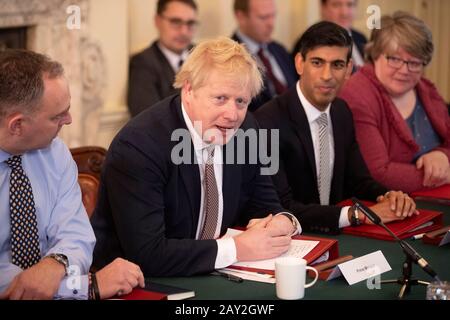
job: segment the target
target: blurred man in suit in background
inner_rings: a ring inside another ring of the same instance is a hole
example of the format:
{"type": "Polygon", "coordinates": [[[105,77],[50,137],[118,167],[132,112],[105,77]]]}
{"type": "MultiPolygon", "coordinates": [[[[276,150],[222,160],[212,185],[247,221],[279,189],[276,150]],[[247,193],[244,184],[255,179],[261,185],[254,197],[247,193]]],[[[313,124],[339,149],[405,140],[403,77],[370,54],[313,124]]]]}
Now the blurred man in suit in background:
{"type": "Polygon", "coordinates": [[[249,51],[258,61],[264,72],[264,89],[258,96],[253,99],[249,107],[249,111],[255,111],[257,108],[277,95],[284,93],[290,86],[294,85],[298,77],[295,71],[293,60],[285,48],[279,43],[272,39],[276,15],[276,8],[274,0],[235,0],[234,5],[234,11],[238,26],[238,30],[233,34],[232,38],[240,43],[244,43],[249,51]]]}
{"type": "Polygon", "coordinates": [[[128,106],[131,116],[135,116],[140,112],[166,97],[177,92],[173,87],[173,83],[175,75],[186,58],[191,47],[194,34],[198,24],[197,17],[197,4],[192,0],[158,0],[154,22],[159,34],[159,38],[148,48],[132,57],[130,61],[129,72],[128,106]]]}

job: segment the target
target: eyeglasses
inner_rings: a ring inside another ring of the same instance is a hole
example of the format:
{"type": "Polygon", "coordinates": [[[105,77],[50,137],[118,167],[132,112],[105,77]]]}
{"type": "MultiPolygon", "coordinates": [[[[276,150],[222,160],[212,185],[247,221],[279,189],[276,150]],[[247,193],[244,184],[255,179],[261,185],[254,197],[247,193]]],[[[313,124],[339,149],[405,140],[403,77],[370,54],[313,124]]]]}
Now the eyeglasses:
{"type": "Polygon", "coordinates": [[[195,29],[199,24],[200,23],[196,20],[188,20],[186,21],[179,18],[172,17],[168,17],[161,15],[160,16],[160,17],[168,21],[169,23],[173,28],[180,29],[185,25],[188,29],[195,29]]]}
{"type": "Polygon", "coordinates": [[[385,56],[387,60],[388,64],[388,65],[396,69],[400,69],[403,65],[403,64],[407,64],[407,67],[410,72],[420,72],[422,69],[426,64],[423,62],[404,60],[400,58],[392,56],[386,55],[385,56]]]}

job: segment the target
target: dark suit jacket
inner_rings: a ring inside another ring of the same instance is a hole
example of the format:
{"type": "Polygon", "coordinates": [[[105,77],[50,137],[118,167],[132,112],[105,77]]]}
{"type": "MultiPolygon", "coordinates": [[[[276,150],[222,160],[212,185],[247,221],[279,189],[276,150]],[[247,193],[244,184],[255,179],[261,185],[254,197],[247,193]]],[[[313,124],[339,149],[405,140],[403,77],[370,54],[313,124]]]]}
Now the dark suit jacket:
{"type": "MultiPolygon", "coordinates": [[[[274,99],[263,106],[254,114],[262,128],[280,130],[280,169],[276,175],[272,176],[274,183],[283,206],[288,209],[297,216],[304,230],[336,233],[340,230],[338,225],[341,208],[336,206],[320,206],[314,151],[310,128],[305,112],[302,106],[295,87],[292,87],[288,92],[274,99]]],[[[375,201],[376,197],[388,191],[372,179],[361,155],[355,136],[352,115],[345,102],[340,99],[336,99],[331,106],[330,114],[333,127],[335,151],[334,167],[330,195],[330,204],[335,204],[352,196],[363,199],[375,201]]]]}
{"type": "MultiPolygon", "coordinates": [[[[298,75],[296,71],[294,61],[285,48],[280,44],[274,41],[273,41],[268,44],[268,48],[269,52],[273,55],[279,66],[287,82],[287,87],[290,87],[294,85],[298,79],[298,75]]],[[[266,77],[264,77],[264,87],[260,94],[253,99],[248,108],[252,112],[258,109],[262,105],[272,99],[274,95],[270,90],[269,83],[269,79],[266,77]]],[[[236,35],[238,34],[233,34],[232,39],[242,44],[242,40],[236,35]]]]}
{"type": "MultiPolygon", "coordinates": [[[[181,110],[180,95],[174,95],[167,98],[133,118],[119,133],[112,142],[106,157],[101,179],[99,198],[92,221],[97,239],[94,255],[94,266],[101,267],[112,261],[116,257],[124,257],[138,264],[146,276],[184,276],[213,271],[217,252],[217,242],[213,240],[195,240],[200,208],[201,190],[199,168],[198,164],[174,164],[171,159],[171,150],[179,141],[171,141],[171,135],[175,129],[187,129],[181,110]]],[[[260,164],[224,164],[223,169],[223,207],[222,234],[229,227],[239,225],[245,226],[249,219],[283,211],[270,177],[259,175],[260,164]]],[[[246,129],[255,127],[256,123],[252,115],[248,114],[241,127],[246,129]]],[[[190,138],[188,142],[191,147],[191,157],[196,158],[190,138]]],[[[224,147],[224,160],[230,144],[224,147]]]]}
{"type": "Polygon", "coordinates": [[[364,48],[367,42],[367,39],[364,34],[363,34],[359,32],[354,29],[351,29],[351,35],[356,47],[363,58],[364,58],[364,48]]]}
{"type": "Polygon", "coordinates": [[[142,111],[163,99],[177,92],[173,85],[175,74],[170,64],[160,49],[155,41],[152,45],[143,51],[133,56],[130,61],[129,68],[128,97],[128,106],[131,116],[135,116],[142,111]]]}

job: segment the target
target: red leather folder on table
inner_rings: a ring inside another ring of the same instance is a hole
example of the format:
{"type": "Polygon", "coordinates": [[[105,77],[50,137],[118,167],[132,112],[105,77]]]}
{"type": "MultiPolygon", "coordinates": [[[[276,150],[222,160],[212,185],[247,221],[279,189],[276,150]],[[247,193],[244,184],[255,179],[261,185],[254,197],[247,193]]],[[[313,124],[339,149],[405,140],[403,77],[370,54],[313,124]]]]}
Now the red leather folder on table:
{"type": "Polygon", "coordinates": [[[150,291],[143,289],[138,288],[134,288],[132,292],[128,294],[123,296],[117,297],[118,299],[129,300],[167,300],[167,295],[162,293],[150,291]]]}
{"type": "MultiPolygon", "coordinates": [[[[295,236],[291,239],[300,240],[319,241],[315,248],[309,252],[303,259],[305,259],[309,265],[319,258],[328,251],[329,252],[329,256],[328,260],[332,260],[338,258],[339,256],[338,241],[334,239],[330,239],[326,238],[300,235],[295,236]]],[[[261,269],[241,266],[236,266],[232,265],[227,268],[247,271],[274,275],[274,270],[261,269]]]]}
{"type": "Polygon", "coordinates": [[[156,283],[146,280],[145,290],[138,287],[134,288],[132,292],[126,295],[115,298],[126,300],[179,300],[191,298],[195,296],[195,292],[193,290],[181,288],[163,284],[156,283]]]}
{"type": "Polygon", "coordinates": [[[446,227],[441,228],[431,232],[425,233],[425,234],[422,239],[422,242],[428,244],[439,246],[441,243],[446,233],[450,231],[450,226],[446,226],[446,227]]]}
{"type": "Polygon", "coordinates": [[[440,187],[435,188],[413,192],[411,195],[414,199],[419,200],[438,203],[443,204],[450,205],[450,184],[447,184],[440,187]]]}
{"type": "MultiPolygon", "coordinates": [[[[400,221],[394,221],[385,225],[396,235],[401,239],[409,238],[417,234],[429,232],[441,228],[443,224],[443,217],[442,212],[420,209],[420,214],[400,221]],[[419,229],[419,227],[431,222],[432,224],[419,229]]],[[[385,230],[382,227],[370,224],[366,224],[355,227],[349,227],[343,228],[342,233],[347,234],[384,240],[394,241],[395,239],[385,230]]],[[[339,205],[345,206],[353,203],[349,200],[339,203],[339,205]]],[[[367,202],[363,202],[370,207],[371,204],[367,202]]]]}

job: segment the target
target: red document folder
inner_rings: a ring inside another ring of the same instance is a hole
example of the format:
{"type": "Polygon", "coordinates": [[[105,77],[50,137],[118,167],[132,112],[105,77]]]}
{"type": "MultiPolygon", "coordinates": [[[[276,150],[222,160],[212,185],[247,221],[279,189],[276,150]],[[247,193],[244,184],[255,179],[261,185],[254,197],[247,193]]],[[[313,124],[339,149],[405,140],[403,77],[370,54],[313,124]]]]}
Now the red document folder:
{"type": "MultiPolygon", "coordinates": [[[[414,236],[414,235],[429,232],[441,228],[443,224],[443,217],[442,212],[420,209],[420,215],[413,215],[412,217],[399,221],[388,223],[386,225],[395,235],[401,239],[405,239],[414,236]],[[432,222],[432,225],[415,230],[413,230],[428,222],[432,222]]],[[[394,241],[395,239],[385,230],[382,227],[370,224],[366,224],[355,227],[347,227],[342,229],[342,233],[365,237],[374,238],[383,240],[394,241]]],[[[350,206],[353,204],[351,200],[344,200],[337,205],[342,206],[350,206]]],[[[366,201],[362,201],[366,206],[370,206],[374,203],[366,201]]]]}
{"type": "MultiPolygon", "coordinates": [[[[307,236],[302,235],[292,236],[292,239],[303,240],[316,241],[320,241],[313,250],[307,254],[304,258],[307,262],[308,266],[328,251],[329,253],[329,260],[335,259],[339,257],[338,240],[319,237],[307,236]]],[[[247,271],[274,275],[274,270],[259,269],[255,268],[231,265],[227,268],[247,271]]]]}
{"type": "Polygon", "coordinates": [[[134,288],[132,292],[126,295],[118,297],[119,299],[128,300],[167,300],[167,295],[162,293],[150,291],[144,289],[138,288],[134,288]]]}
{"type": "Polygon", "coordinates": [[[447,184],[436,188],[418,191],[412,193],[411,195],[414,199],[419,200],[439,203],[443,204],[450,205],[450,184],[447,184]]]}
{"type": "Polygon", "coordinates": [[[146,281],[145,289],[135,287],[131,293],[117,298],[127,300],[179,300],[191,298],[195,296],[195,292],[192,290],[151,282],[147,280],[146,281]]]}
{"type": "MultiPolygon", "coordinates": [[[[420,215],[415,215],[409,218],[399,221],[394,221],[385,225],[396,235],[401,239],[409,238],[417,234],[424,233],[438,229],[441,227],[443,222],[442,217],[442,212],[419,209],[420,215]],[[432,225],[412,231],[418,227],[432,220],[432,225]]],[[[380,226],[364,224],[360,226],[343,228],[342,232],[345,234],[349,234],[358,236],[374,238],[384,240],[394,241],[395,239],[385,230],[380,226]]]]}

